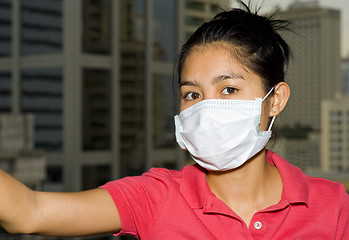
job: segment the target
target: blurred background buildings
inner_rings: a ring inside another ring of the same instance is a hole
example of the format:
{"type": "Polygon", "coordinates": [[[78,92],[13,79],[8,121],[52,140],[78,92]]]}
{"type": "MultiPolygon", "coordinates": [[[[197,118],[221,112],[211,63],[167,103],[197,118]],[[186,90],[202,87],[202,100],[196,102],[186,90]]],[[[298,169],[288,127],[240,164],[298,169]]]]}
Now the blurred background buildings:
{"type": "MultiPolygon", "coordinates": [[[[0,113],[8,119],[15,117],[25,119],[27,115],[33,120],[22,133],[28,132],[26,140],[29,147],[10,154],[11,142],[18,142],[22,134],[8,134],[19,129],[17,124],[4,125],[0,117],[0,167],[11,172],[20,172],[21,166],[37,166],[35,188],[51,191],[77,191],[96,187],[110,180],[129,175],[140,174],[153,166],[160,167],[179,168],[185,164],[188,158],[185,152],[179,150],[175,141],[173,117],[178,111],[175,79],[173,68],[180,46],[204,21],[212,18],[219,10],[230,6],[232,0],[7,0],[0,0],[0,113]]],[[[349,190],[349,98],[349,67],[349,60],[340,58],[340,34],[341,14],[339,10],[323,7],[315,1],[303,3],[295,2],[286,9],[279,9],[278,17],[293,20],[293,33],[285,33],[285,37],[291,46],[294,55],[288,71],[287,79],[292,91],[290,102],[280,118],[280,138],[272,149],[294,164],[310,174],[344,182],[349,190]]],[[[103,236],[94,239],[110,239],[103,236]]]]}
{"type": "MultiPolygon", "coordinates": [[[[153,166],[179,168],[184,165],[185,153],[179,152],[174,137],[173,117],[177,112],[177,98],[173,91],[177,87],[173,83],[173,65],[180,47],[186,38],[203,22],[210,19],[223,7],[229,7],[229,0],[212,1],[208,0],[193,1],[185,0],[43,0],[0,0],[0,114],[22,115],[33,114],[32,137],[33,148],[45,151],[46,178],[38,188],[48,191],[77,191],[96,187],[110,180],[129,175],[140,174],[153,166]]],[[[17,168],[10,168],[10,163],[6,159],[2,168],[16,175],[17,168]]],[[[3,239],[28,238],[30,236],[14,236],[2,235],[3,239]]],[[[94,239],[111,238],[111,236],[99,236],[94,239]]]]}
{"type": "Polygon", "coordinates": [[[291,88],[291,94],[289,102],[285,110],[280,117],[282,126],[282,135],[285,139],[284,148],[284,152],[280,154],[294,164],[304,169],[312,168],[321,169],[320,148],[321,101],[331,99],[340,91],[340,47],[339,43],[340,37],[340,11],[320,7],[316,2],[307,2],[305,3],[295,2],[287,9],[279,13],[280,19],[290,19],[293,23],[291,29],[295,32],[288,32],[283,35],[290,45],[292,50],[292,57],[286,78],[291,88]]]}
{"type": "Polygon", "coordinates": [[[286,80],[289,84],[291,89],[291,96],[288,104],[280,117],[281,133],[281,144],[276,146],[273,150],[295,165],[299,167],[310,175],[319,176],[342,182],[349,188],[349,98],[344,95],[348,94],[346,89],[347,79],[345,71],[347,71],[346,60],[341,60],[340,53],[340,36],[341,14],[340,10],[321,6],[317,1],[295,1],[286,9],[279,12],[278,18],[292,20],[293,24],[289,27],[295,32],[287,32],[283,35],[292,48],[293,54],[289,67],[286,80]]]}

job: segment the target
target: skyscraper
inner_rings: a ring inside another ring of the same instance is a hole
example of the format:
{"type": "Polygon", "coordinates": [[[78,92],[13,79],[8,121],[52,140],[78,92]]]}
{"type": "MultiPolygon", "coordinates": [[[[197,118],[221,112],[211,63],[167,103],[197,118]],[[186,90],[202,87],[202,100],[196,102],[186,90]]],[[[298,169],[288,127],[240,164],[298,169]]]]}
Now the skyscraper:
{"type": "Polygon", "coordinates": [[[287,80],[291,88],[291,95],[289,103],[282,115],[282,120],[283,124],[293,125],[297,123],[302,125],[306,125],[314,129],[320,129],[321,100],[328,99],[333,99],[340,91],[340,41],[340,11],[319,6],[317,2],[297,2],[290,5],[287,10],[279,12],[278,15],[281,19],[286,19],[290,20],[294,23],[290,26],[293,31],[283,34],[292,48],[293,54],[287,75],[287,80]]]}
{"type": "Polygon", "coordinates": [[[305,170],[315,169],[320,169],[322,163],[320,158],[321,118],[321,101],[333,99],[339,94],[341,81],[340,76],[340,40],[340,11],[322,7],[315,1],[302,2],[296,1],[285,10],[277,12],[277,16],[281,19],[291,20],[292,24],[289,27],[292,31],[280,32],[291,47],[292,55],[286,76],[286,80],[290,86],[291,92],[289,101],[285,109],[280,116],[281,122],[281,132],[284,138],[282,150],[283,156],[289,161],[305,170]]]}
{"type": "Polygon", "coordinates": [[[219,8],[227,6],[227,0],[216,1],[130,0],[113,1],[109,0],[86,0],[82,1],[58,0],[34,1],[18,0],[0,0],[1,19],[0,42],[0,113],[32,113],[35,117],[35,148],[47,151],[48,160],[48,180],[46,186],[49,191],[54,184],[59,184],[58,190],[73,191],[95,187],[109,180],[128,175],[138,174],[154,166],[180,167],[181,163],[174,137],[173,117],[177,112],[177,100],[172,90],[173,68],[179,47],[190,32],[205,20],[212,18],[219,8]],[[189,15],[197,17],[195,26],[184,20],[189,15]]]}

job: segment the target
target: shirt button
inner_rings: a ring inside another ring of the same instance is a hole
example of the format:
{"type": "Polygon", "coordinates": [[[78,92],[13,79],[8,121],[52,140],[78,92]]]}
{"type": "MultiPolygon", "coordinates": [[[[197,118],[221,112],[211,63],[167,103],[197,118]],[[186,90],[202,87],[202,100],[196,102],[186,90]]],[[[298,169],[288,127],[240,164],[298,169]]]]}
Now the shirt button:
{"type": "Polygon", "coordinates": [[[256,229],[258,230],[262,228],[262,223],[258,221],[254,223],[255,230],[256,229]]]}

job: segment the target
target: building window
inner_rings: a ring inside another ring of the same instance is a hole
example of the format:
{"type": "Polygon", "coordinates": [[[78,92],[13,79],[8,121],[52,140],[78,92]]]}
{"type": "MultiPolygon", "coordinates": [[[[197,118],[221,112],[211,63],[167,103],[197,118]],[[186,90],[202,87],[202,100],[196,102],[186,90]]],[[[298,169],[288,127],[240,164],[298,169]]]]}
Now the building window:
{"type": "Polygon", "coordinates": [[[82,169],[82,189],[84,190],[88,190],[94,188],[96,188],[102,185],[111,180],[111,170],[109,165],[91,165],[87,166],[83,166],[82,169]]]}
{"type": "Polygon", "coordinates": [[[110,12],[111,6],[111,0],[83,0],[82,3],[83,29],[82,40],[83,52],[89,53],[102,54],[110,54],[111,50],[111,16],[110,12]]]}
{"type": "Polygon", "coordinates": [[[11,34],[11,9],[12,5],[11,0],[0,0],[0,57],[4,57],[12,55],[11,54],[11,39],[12,41],[11,34]]]}
{"type": "Polygon", "coordinates": [[[198,27],[204,22],[204,19],[197,17],[190,16],[186,16],[185,21],[186,25],[197,28],[198,27]]]}
{"type": "Polygon", "coordinates": [[[186,1],[186,8],[189,10],[199,11],[203,11],[205,10],[205,6],[203,2],[192,1],[188,0],[190,1],[186,1]]]}
{"type": "Polygon", "coordinates": [[[83,79],[82,86],[83,90],[82,97],[82,103],[83,111],[82,118],[83,150],[109,150],[111,143],[111,76],[110,71],[98,69],[83,69],[83,79]]]}
{"type": "Polygon", "coordinates": [[[172,76],[168,75],[155,74],[153,77],[153,115],[153,126],[154,130],[153,135],[154,148],[161,148],[172,147],[175,145],[174,132],[174,116],[177,112],[176,98],[173,92],[172,83],[172,76]]]}
{"type": "Polygon", "coordinates": [[[162,1],[164,0],[154,0],[153,7],[154,21],[154,25],[153,40],[154,38],[153,47],[153,59],[160,61],[172,61],[175,59],[177,50],[176,45],[176,11],[175,13],[176,5],[176,1],[172,0],[162,1]]]}
{"type": "Polygon", "coordinates": [[[62,51],[62,0],[46,0],[43,5],[43,1],[29,1],[21,0],[21,52],[23,55],[34,54],[40,54],[57,53],[62,51]]]}
{"type": "Polygon", "coordinates": [[[33,69],[23,70],[21,76],[21,111],[24,113],[30,113],[34,115],[35,127],[35,148],[42,149],[49,151],[60,151],[62,147],[63,112],[62,107],[63,98],[62,91],[62,70],[54,68],[55,69],[33,69]]]}
{"type": "Polygon", "coordinates": [[[64,191],[63,182],[63,168],[60,166],[54,166],[48,165],[46,169],[47,175],[46,173],[46,178],[43,184],[43,190],[46,191],[56,192],[60,192],[64,191]]]}
{"type": "Polygon", "coordinates": [[[0,112],[10,112],[11,110],[11,75],[9,71],[0,71],[0,112]]]}

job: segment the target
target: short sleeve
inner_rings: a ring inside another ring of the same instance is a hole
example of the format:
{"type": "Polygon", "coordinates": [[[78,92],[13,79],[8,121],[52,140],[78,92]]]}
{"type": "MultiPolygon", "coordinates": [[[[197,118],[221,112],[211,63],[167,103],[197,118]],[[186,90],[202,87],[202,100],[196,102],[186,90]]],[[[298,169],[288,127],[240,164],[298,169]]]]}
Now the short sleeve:
{"type": "Polygon", "coordinates": [[[115,204],[119,214],[122,226],[122,230],[114,235],[119,235],[130,234],[140,238],[140,236],[148,236],[152,234],[153,226],[159,216],[163,204],[166,200],[167,196],[171,190],[176,187],[175,181],[173,180],[172,175],[165,170],[159,169],[152,169],[147,173],[143,174],[142,176],[128,177],[107,183],[101,187],[107,190],[111,196],[115,204]]]}
{"type": "Polygon", "coordinates": [[[340,205],[339,216],[336,234],[336,239],[339,240],[345,239],[349,239],[349,196],[345,189],[344,185],[340,183],[340,205]]]}

